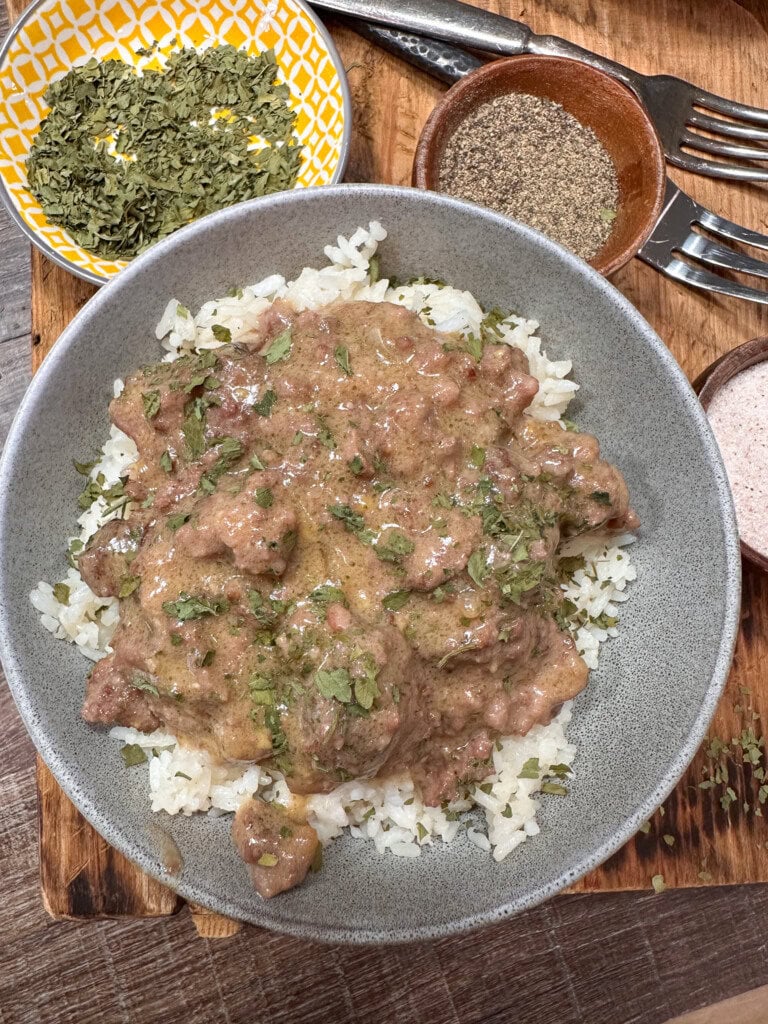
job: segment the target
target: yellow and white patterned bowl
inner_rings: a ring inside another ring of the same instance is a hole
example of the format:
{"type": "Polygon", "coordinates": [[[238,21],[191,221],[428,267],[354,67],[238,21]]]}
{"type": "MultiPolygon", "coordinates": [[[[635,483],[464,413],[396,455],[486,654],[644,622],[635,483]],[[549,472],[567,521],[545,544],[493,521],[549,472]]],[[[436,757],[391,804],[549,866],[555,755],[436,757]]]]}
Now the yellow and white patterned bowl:
{"type": "Polygon", "coordinates": [[[120,271],[126,262],[102,260],[78,246],[64,230],[49,223],[27,188],[25,161],[46,109],[43,96],[50,83],[94,56],[100,59],[118,58],[135,65],[138,61],[136,50],[156,43],[167,49],[182,46],[228,43],[253,54],[273,47],[281,72],[291,88],[291,105],[297,112],[296,131],[304,153],[296,187],[324,185],[341,181],[347,161],[351,126],[350,96],[343,65],[328,32],[301,0],[122,0],[38,0],[21,17],[0,51],[0,194],[18,225],[50,259],[84,279],[100,285],[120,271]]]}

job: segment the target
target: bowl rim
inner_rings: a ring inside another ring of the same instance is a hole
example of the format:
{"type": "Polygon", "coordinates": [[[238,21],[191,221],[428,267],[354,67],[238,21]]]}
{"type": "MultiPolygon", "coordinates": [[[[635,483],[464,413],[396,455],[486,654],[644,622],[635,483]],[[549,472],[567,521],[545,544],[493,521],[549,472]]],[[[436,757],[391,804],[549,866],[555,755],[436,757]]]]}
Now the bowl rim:
{"type": "MultiPolygon", "coordinates": [[[[104,838],[151,876],[189,900],[207,906],[221,914],[303,938],[329,943],[388,944],[443,938],[502,921],[555,895],[611,856],[634,835],[676,785],[701,744],[728,677],[740,620],[741,565],[734,510],[725,470],[705,413],[674,357],[638,311],[607,279],[561,246],[532,229],[482,207],[440,194],[404,187],[369,184],[348,184],[299,189],[256,199],[212,213],[175,232],[139,256],[104,289],[99,290],[79,311],[33,378],[14,419],[0,461],[0,480],[8,480],[23,434],[33,429],[38,396],[55,376],[67,350],[75,342],[82,323],[109,304],[151,261],[164,259],[180,241],[196,233],[204,234],[208,221],[237,219],[248,210],[262,210],[271,205],[312,203],[316,195],[348,195],[352,190],[362,193],[371,204],[386,197],[427,206],[456,208],[523,236],[528,242],[551,251],[608,298],[652,349],[667,373],[690,398],[685,408],[702,429],[701,439],[715,468],[715,492],[723,526],[724,548],[729,570],[724,581],[724,627],[717,646],[713,672],[687,736],[650,794],[629,811],[620,827],[601,846],[582,852],[551,882],[542,881],[526,893],[487,910],[478,911],[441,924],[379,931],[318,925],[303,918],[295,920],[267,920],[243,913],[234,903],[209,893],[204,885],[178,878],[136,848],[135,840],[112,821],[110,815],[81,795],[70,765],[36,721],[33,704],[11,644],[8,581],[0,573],[0,652],[8,683],[25,726],[41,756],[71,800],[104,838]]],[[[4,549],[14,529],[8,511],[10,487],[0,488],[0,551],[4,549]]]]}
{"type": "Polygon", "coordinates": [[[442,96],[431,112],[420,133],[412,164],[412,183],[422,190],[434,190],[428,182],[429,172],[438,135],[447,114],[466,94],[471,93],[479,81],[501,75],[508,69],[527,67],[537,69],[544,64],[566,66],[576,74],[600,84],[602,91],[622,96],[636,111],[643,125],[652,149],[654,199],[641,229],[635,232],[633,241],[609,261],[597,260],[601,250],[587,264],[606,278],[617,272],[633,259],[647,242],[657,223],[663,208],[666,186],[666,165],[663,147],[654,123],[644,104],[630,88],[604,71],[575,59],[558,55],[538,54],[520,54],[506,57],[496,57],[469,72],[450,87],[442,96]]]}
{"type": "MultiPolygon", "coordinates": [[[[339,80],[342,96],[342,112],[343,124],[339,159],[330,179],[329,185],[339,184],[345,174],[350,155],[352,132],[352,104],[349,83],[344,64],[329,30],[317,13],[305,0],[288,0],[307,15],[325,44],[339,80]]],[[[100,275],[73,262],[63,255],[24,220],[13,201],[4,176],[0,172],[0,199],[12,220],[34,246],[54,264],[97,287],[101,287],[121,274],[138,256],[126,261],[126,266],[109,276],[100,275]]],[[[0,73],[3,69],[8,53],[22,30],[50,0],[33,0],[11,27],[0,49],[0,73]]]]}
{"type": "MultiPolygon", "coordinates": [[[[768,335],[763,335],[746,341],[714,360],[693,382],[693,387],[705,411],[717,393],[731,380],[741,372],[761,362],[768,361],[768,335]]],[[[740,546],[743,557],[762,571],[768,572],[768,555],[761,553],[741,538],[740,546]]]]}

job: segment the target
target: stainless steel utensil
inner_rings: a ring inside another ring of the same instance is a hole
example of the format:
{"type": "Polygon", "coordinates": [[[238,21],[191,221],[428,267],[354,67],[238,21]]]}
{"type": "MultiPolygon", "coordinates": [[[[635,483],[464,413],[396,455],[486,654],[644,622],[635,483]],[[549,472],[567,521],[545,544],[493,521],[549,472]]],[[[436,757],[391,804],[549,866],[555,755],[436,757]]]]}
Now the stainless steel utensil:
{"type": "MultiPolygon", "coordinates": [[[[638,257],[668,277],[693,287],[768,305],[768,291],[761,291],[712,272],[718,269],[739,272],[768,279],[768,261],[759,260],[705,236],[696,229],[703,229],[718,239],[731,240],[768,251],[768,236],[740,226],[707,210],[668,180],[662,213],[649,240],[638,253],[638,257]],[[692,262],[687,262],[680,256],[686,256],[692,262]]],[[[351,19],[344,19],[345,23],[368,39],[446,83],[454,83],[483,64],[480,59],[460,49],[441,42],[351,19]]]]}
{"type": "Polygon", "coordinates": [[[768,251],[768,236],[736,224],[705,209],[668,179],[663,210],[651,237],[638,254],[639,258],[671,278],[697,288],[768,305],[768,293],[742,284],[711,271],[719,268],[768,279],[768,262],[756,259],[742,252],[712,240],[699,232],[698,227],[720,239],[732,240],[768,251]],[[681,259],[681,254],[690,258],[696,265],[681,259]]]}
{"type": "Polygon", "coordinates": [[[718,178],[768,182],[768,168],[757,167],[753,162],[768,162],[768,136],[768,111],[718,96],[677,77],[666,75],[643,75],[616,62],[555,36],[535,34],[524,24],[455,0],[310,0],[314,7],[371,21],[423,36],[502,55],[527,53],[568,57],[587,63],[616,77],[633,90],[644,103],[654,121],[668,159],[674,164],[690,171],[718,178]],[[714,139],[704,135],[702,131],[720,136],[714,139]]]}

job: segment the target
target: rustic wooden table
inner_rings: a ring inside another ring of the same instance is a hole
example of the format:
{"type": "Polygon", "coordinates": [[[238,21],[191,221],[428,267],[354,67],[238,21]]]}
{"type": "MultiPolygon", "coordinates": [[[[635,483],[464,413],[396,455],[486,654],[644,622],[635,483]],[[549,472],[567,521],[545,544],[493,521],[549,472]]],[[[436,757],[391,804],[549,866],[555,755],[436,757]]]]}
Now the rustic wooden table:
{"type": "MultiPolygon", "coordinates": [[[[472,935],[412,947],[365,949],[319,946],[251,929],[217,943],[197,939],[188,910],[163,919],[53,923],[40,902],[33,750],[4,687],[0,692],[0,725],[5,735],[0,760],[0,1024],[23,1022],[224,1022],[297,1021],[366,1022],[537,1022],[546,1018],[557,1024],[661,1024],[674,1016],[768,983],[768,885],[747,886],[562,897],[507,923],[472,935]]],[[[669,30],[683,24],[697,42],[682,73],[722,89],[717,68],[738,58],[747,88],[765,89],[743,52],[767,45],[768,7],[760,0],[718,0],[713,5],[730,50],[710,46],[711,28],[693,0],[649,0],[626,9],[626,25],[614,45],[627,48],[642,24],[660,24],[652,55],[659,70],[670,70],[669,30]]],[[[400,180],[420,124],[421,112],[406,88],[396,102],[376,106],[370,102],[388,58],[370,56],[349,73],[363,115],[358,122],[351,176],[359,180],[400,180]],[[370,144],[388,118],[397,122],[395,136],[403,143],[383,154],[370,144]]],[[[0,444],[29,377],[29,264],[27,244],[0,214],[0,444]]],[[[731,327],[735,342],[766,322],[757,311],[687,298],[689,315],[673,324],[665,339],[677,350],[684,339],[695,339],[689,358],[675,351],[690,372],[712,352],[711,328],[731,327]]],[[[505,3],[506,10],[533,23],[556,20],[562,33],[578,40],[606,32],[608,7],[616,11],[616,0],[575,0],[570,4],[540,0],[536,4],[505,3]]],[[[716,1015],[733,1023],[768,1020],[765,992],[752,994],[716,1015]]],[[[634,265],[617,283],[633,298],[653,277],[649,269],[634,265]]],[[[742,220],[749,189],[733,190],[717,210],[742,220]]],[[[642,310],[654,322],[663,322],[668,292],[658,288],[642,310]]],[[[694,194],[714,206],[712,183],[700,182],[694,194]]],[[[0,40],[7,28],[0,4],[0,40]]]]}

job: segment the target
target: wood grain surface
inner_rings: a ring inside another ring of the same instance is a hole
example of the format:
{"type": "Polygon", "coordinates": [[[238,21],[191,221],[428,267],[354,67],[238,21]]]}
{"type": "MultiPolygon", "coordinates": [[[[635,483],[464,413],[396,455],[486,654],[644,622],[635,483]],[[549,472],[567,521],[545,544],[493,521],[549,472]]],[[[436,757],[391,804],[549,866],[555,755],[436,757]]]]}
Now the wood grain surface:
{"type": "MultiPolygon", "coordinates": [[[[760,885],[679,892],[564,897],[479,935],[396,949],[348,949],[317,946],[248,928],[226,943],[191,948],[192,922],[187,912],[154,921],[96,921],[86,928],[45,922],[36,881],[34,776],[31,745],[4,691],[0,714],[5,741],[0,751],[0,894],[0,1022],[43,1021],[375,1021],[553,1021],[557,1024],[652,1024],[767,982],[768,887],[760,885]]],[[[631,7],[616,0],[540,0],[536,3],[487,4],[528,22],[538,31],[553,31],[645,70],[678,72],[722,93],[768,106],[768,88],[763,71],[768,53],[768,17],[760,0],[699,4],[690,0],[651,0],[631,7]]],[[[713,883],[765,879],[765,823],[720,807],[689,786],[668,802],[666,817],[585,883],[589,887],[621,885],[628,876],[647,888],[650,874],[663,873],[669,885],[697,885],[704,869],[713,883]],[[674,848],[660,841],[661,834],[676,835],[674,848]]],[[[356,131],[348,179],[408,182],[411,156],[421,125],[442,87],[337,29],[354,96],[356,131]]],[[[660,332],[690,376],[697,372],[719,351],[766,330],[764,310],[681,291],[635,261],[615,281],[660,332]]],[[[0,218],[0,437],[27,378],[21,355],[26,343],[26,246],[0,218]]],[[[89,289],[35,255],[32,296],[35,366],[88,295],[89,289]]],[[[744,625],[731,685],[719,713],[718,733],[730,737],[748,706],[738,682],[757,676],[764,653],[766,594],[763,578],[747,576],[744,625]]],[[[693,179],[673,172],[673,177],[703,203],[734,220],[768,230],[768,207],[763,189],[693,179]]],[[[732,782],[740,797],[755,783],[734,766],[732,782]]],[[[766,710],[757,691],[750,695],[760,719],[766,710]]],[[[768,1019],[764,1001],[753,1019],[768,1019]]]]}

